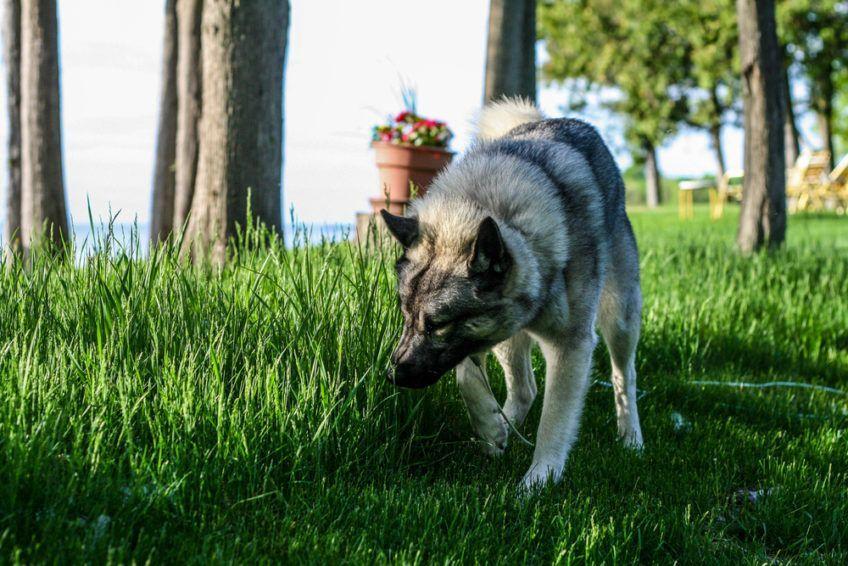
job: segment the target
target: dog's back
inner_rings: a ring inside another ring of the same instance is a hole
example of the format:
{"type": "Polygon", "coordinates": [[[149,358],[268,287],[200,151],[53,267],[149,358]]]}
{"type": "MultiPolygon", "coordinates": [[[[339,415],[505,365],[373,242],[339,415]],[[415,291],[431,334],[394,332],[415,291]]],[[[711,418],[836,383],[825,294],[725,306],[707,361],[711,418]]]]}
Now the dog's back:
{"type": "Polygon", "coordinates": [[[509,154],[532,160],[538,167],[557,160],[557,153],[577,151],[588,164],[602,200],[607,231],[614,231],[624,216],[624,185],[618,167],[602,138],[593,126],[581,120],[569,118],[547,119],[531,103],[518,99],[508,99],[485,107],[478,121],[478,139],[489,143],[482,147],[486,151],[509,154]],[[562,144],[552,152],[548,144],[528,143],[533,141],[562,144]]]}

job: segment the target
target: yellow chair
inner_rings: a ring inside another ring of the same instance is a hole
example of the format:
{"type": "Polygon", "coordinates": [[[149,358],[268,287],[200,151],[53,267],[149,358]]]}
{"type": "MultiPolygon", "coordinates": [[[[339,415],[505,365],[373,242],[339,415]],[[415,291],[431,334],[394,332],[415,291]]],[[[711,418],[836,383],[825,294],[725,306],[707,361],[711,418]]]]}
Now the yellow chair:
{"type": "Polygon", "coordinates": [[[848,213],[848,154],[846,154],[831,172],[828,177],[828,180],[824,198],[827,200],[833,199],[835,202],[835,208],[838,214],[843,214],[848,213]]]}
{"type": "Polygon", "coordinates": [[[823,210],[827,188],[830,183],[828,176],[828,172],[830,161],[830,154],[826,151],[811,152],[805,149],[798,158],[792,168],[787,171],[787,184],[786,189],[789,211],[794,212],[809,210],[823,210]]]}
{"type": "Polygon", "coordinates": [[[711,211],[713,204],[713,192],[716,186],[715,181],[710,179],[704,179],[700,180],[685,180],[678,183],[679,194],[678,209],[680,220],[686,220],[694,217],[694,191],[708,189],[712,192],[710,193],[711,211]]]}
{"type": "Polygon", "coordinates": [[[724,205],[731,199],[737,202],[741,202],[742,192],[742,184],[744,177],[744,172],[741,170],[729,170],[723,174],[716,190],[711,192],[711,217],[714,221],[723,217],[724,205]]]}

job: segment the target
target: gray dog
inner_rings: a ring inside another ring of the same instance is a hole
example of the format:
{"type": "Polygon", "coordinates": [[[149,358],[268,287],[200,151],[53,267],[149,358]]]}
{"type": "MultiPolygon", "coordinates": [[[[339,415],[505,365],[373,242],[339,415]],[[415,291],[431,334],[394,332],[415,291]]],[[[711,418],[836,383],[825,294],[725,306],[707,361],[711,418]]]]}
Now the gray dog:
{"type": "Polygon", "coordinates": [[[628,446],[639,448],[643,444],[636,404],[635,354],[640,331],[641,297],[637,246],[624,205],[624,186],[618,168],[594,127],[574,119],[545,119],[536,107],[520,99],[507,99],[484,108],[478,122],[478,141],[463,158],[438,175],[426,196],[414,202],[405,218],[382,211],[387,228],[405,249],[397,264],[398,289],[404,322],[402,337],[393,355],[389,379],[397,386],[415,388],[430,386],[453,367],[457,368],[457,381],[473,426],[493,455],[504,451],[510,427],[522,424],[537,394],[530,356],[533,340],[539,343],[547,368],[543,406],[532,465],[522,481],[525,488],[560,479],[567,456],[576,438],[587,389],[597,324],[610,352],[619,435],[628,446]],[[491,349],[504,369],[508,394],[502,410],[491,392],[485,371],[485,355],[491,349]]]}

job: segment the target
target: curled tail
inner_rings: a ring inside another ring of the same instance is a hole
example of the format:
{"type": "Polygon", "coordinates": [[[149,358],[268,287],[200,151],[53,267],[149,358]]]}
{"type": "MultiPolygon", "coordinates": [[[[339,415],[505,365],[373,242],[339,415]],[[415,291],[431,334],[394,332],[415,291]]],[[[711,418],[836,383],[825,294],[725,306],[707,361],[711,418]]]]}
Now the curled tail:
{"type": "Polygon", "coordinates": [[[477,139],[482,140],[494,140],[504,136],[513,129],[524,124],[545,120],[544,114],[529,100],[521,97],[509,98],[505,97],[497,101],[490,103],[483,108],[477,120],[477,139]]]}

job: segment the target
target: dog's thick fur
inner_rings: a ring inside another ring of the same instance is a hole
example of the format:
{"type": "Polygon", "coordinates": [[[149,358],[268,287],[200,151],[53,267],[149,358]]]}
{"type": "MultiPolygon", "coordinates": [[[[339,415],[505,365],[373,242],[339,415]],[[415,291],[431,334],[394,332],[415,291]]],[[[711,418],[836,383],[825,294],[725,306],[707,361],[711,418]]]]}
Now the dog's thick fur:
{"type": "Polygon", "coordinates": [[[624,206],[624,185],[615,162],[595,128],[575,119],[544,119],[538,109],[522,100],[507,100],[485,107],[478,121],[479,139],[465,156],[442,172],[424,197],[414,202],[406,218],[383,214],[388,227],[406,249],[398,264],[398,288],[405,324],[389,378],[399,386],[426,387],[455,366],[457,381],[473,426],[492,454],[504,451],[510,424],[520,427],[538,393],[529,358],[533,340],[539,343],[547,366],[544,397],[533,462],[522,483],[526,488],[560,478],[566,458],[575,440],[587,390],[597,324],[610,352],[619,434],[628,446],[641,447],[642,437],[636,404],[635,354],[640,330],[641,300],[637,246],[624,206]],[[491,349],[504,369],[508,394],[502,411],[486,380],[484,356],[491,349]]]}

